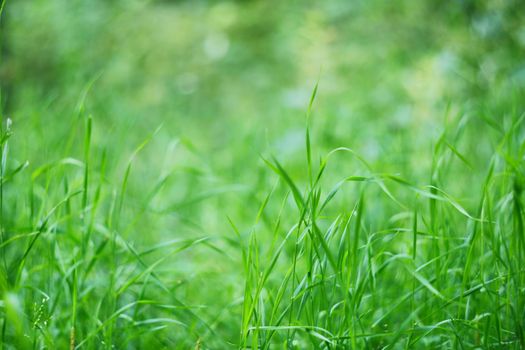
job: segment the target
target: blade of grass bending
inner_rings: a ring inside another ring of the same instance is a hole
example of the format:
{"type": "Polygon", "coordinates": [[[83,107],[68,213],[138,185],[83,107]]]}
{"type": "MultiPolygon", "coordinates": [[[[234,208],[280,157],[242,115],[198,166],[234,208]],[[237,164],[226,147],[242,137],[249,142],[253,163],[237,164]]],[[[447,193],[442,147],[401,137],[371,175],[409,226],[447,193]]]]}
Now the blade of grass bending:
{"type": "MultiPolygon", "coordinates": [[[[119,295],[121,294],[143,276],[152,272],[154,269],[156,267],[163,262],[168,258],[176,254],[189,248],[194,245],[198,244],[208,239],[208,237],[187,241],[183,246],[173,250],[169,253],[165,255],[150,265],[143,271],[138,274],[134,277],[130,279],[116,291],[116,294],[119,295]]],[[[137,253],[136,256],[140,256],[137,253]]]]}
{"type": "Polygon", "coordinates": [[[162,128],[162,124],[157,127],[155,131],[146,137],[141,144],[139,144],[132,153],[129,160],[124,176],[121,186],[120,192],[118,198],[118,202],[114,215],[115,213],[114,225],[118,228],[126,191],[131,170],[132,164],[135,158],[140,152],[153,138],[162,128]]]}
{"type": "Polygon", "coordinates": [[[51,209],[43,220],[39,227],[38,232],[33,238],[28,245],[22,256],[18,262],[18,270],[15,281],[15,286],[19,280],[21,276],[24,265],[26,259],[33,247],[36,242],[43,232],[46,230],[48,221],[57,209],[63,204],[69,201],[73,197],[81,193],[83,191],[78,191],[69,195],[61,201],[51,209]]]}
{"type": "Polygon", "coordinates": [[[310,121],[312,108],[318,88],[318,81],[317,81],[312,92],[309,103],[306,116],[306,144],[307,162],[309,179],[311,188],[313,184],[312,173],[311,150],[310,127],[310,121]]]}
{"type": "Polygon", "coordinates": [[[305,206],[305,202],[300,192],[295,184],[287,173],[278,161],[273,157],[274,164],[264,158],[262,158],[265,163],[278,175],[283,179],[290,188],[292,192],[294,198],[299,210],[302,210],[305,206]]]}
{"type": "Polygon", "coordinates": [[[10,173],[5,176],[2,176],[1,181],[2,181],[2,185],[9,181],[10,180],[17,174],[22,171],[29,166],[29,162],[27,161],[21,164],[10,173]]]}

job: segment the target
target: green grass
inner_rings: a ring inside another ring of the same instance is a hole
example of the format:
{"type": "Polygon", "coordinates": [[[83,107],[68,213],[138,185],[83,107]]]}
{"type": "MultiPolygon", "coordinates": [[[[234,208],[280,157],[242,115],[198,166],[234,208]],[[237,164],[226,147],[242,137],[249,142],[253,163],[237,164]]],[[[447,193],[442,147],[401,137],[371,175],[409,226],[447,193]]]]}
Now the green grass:
{"type": "Polygon", "coordinates": [[[189,3],[119,1],[114,3],[52,0],[2,3],[0,86],[1,95],[0,234],[0,349],[523,349],[525,344],[525,105],[523,70],[523,25],[518,3],[459,2],[443,10],[437,2],[362,3],[208,2],[189,3]]]}

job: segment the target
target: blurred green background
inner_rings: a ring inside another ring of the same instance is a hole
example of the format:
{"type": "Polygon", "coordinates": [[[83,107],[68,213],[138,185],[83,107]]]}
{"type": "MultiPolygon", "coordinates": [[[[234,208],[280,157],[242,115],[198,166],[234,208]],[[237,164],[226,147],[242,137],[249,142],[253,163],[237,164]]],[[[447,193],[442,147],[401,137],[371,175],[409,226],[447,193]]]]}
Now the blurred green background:
{"type": "MultiPolygon", "coordinates": [[[[35,225],[39,217],[34,212],[46,212],[61,199],[68,188],[82,187],[82,169],[62,160],[70,157],[83,160],[86,115],[93,118],[90,198],[101,196],[93,238],[96,247],[98,231],[111,226],[137,250],[171,240],[210,237],[212,241],[176,256],[155,270],[172,291],[212,327],[206,334],[189,338],[166,329],[163,344],[194,344],[201,338],[218,348],[238,341],[243,286],[240,245],[230,225],[233,220],[246,242],[262,201],[276,184],[276,177],[260,158],[275,155],[301,185],[307,182],[304,149],[305,114],[313,87],[319,83],[311,124],[315,161],[335,147],[349,147],[364,157],[376,171],[394,173],[419,184],[430,183],[431,149],[448,124],[469,125],[460,131],[465,135],[455,147],[469,158],[471,169],[460,162],[453,163],[442,180],[435,180],[469,209],[475,208],[479,184],[497,141],[495,127],[507,125],[508,106],[523,107],[525,78],[525,11],[521,1],[264,1],[8,0],[1,18],[1,51],[0,81],[3,115],[13,121],[9,165],[12,169],[28,160],[28,170],[5,188],[5,225],[15,231],[35,225]],[[133,158],[122,214],[117,224],[108,221],[130,159],[133,158]],[[135,149],[151,136],[150,142],[133,157],[135,149]]],[[[325,180],[329,189],[344,176],[361,174],[364,170],[361,164],[343,157],[336,157],[325,180]]],[[[392,205],[369,201],[371,224],[386,222],[395,212],[392,205]]],[[[261,225],[271,230],[285,196],[270,205],[261,225]]],[[[81,222],[75,215],[56,222],[56,232],[67,232],[67,222],[81,222]]],[[[105,269],[98,269],[92,280],[103,286],[107,281],[105,269]]],[[[125,264],[134,259],[123,257],[117,275],[129,273],[125,264]]],[[[347,196],[338,199],[343,205],[353,203],[350,189],[347,196]]],[[[75,256],[75,239],[63,243],[75,256]]],[[[294,222],[292,215],[283,216],[284,226],[294,222]]],[[[159,257],[147,256],[151,263],[159,257]]]]}

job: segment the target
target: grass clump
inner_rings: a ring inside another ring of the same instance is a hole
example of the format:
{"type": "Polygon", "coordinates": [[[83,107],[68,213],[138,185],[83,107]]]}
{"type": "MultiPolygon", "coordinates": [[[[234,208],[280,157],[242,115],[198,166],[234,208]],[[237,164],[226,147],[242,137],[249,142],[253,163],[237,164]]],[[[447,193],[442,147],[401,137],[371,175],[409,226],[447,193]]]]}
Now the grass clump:
{"type": "MultiPolygon", "coordinates": [[[[460,127],[448,126],[435,145],[429,174],[430,184],[423,186],[413,184],[397,175],[375,171],[350,149],[342,148],[334,150],[321,160],[318,167],[312,171],[309,158],[306,173],[315,174],[301,191],[277,160],[266,163],[277,173],[293,198],[297,210],[291,227],[282,227],[281,213],[275,221],[274,239],[279,246],[264,244],[265,240],[255,238],[263,233],[253,233],[245,253],[246,287],[244,302],[242,345],[253,348],[271,348],[272,344],[286,344],[290,347],[337,348],[474,348],[523,347],[523,298],[522,291],[524,272],[519,263],[523,252],[522,170],[524,145],[522,115],[509,115],[506,127],[501,131],[495,152],[484,166],[485,177],[477,189],[469,188],[476,196],[469,211],[442,188],[453,179],[446,171],[453,162],[463,163],[463,168],[472,169],[470,162],[449,142],[460,143],[461,128],[472,121],[460,120],[460,127]],[[337,151],[361,164],[358,174],[343,178],[331,190],[321,186],[323,174],[329,171],[331,158],[337,151]],[[345,199],[337,200],[337,196],[349,196],[345,199]]],[[[307,156],[311,153],[307,133],[307,156]]]]}

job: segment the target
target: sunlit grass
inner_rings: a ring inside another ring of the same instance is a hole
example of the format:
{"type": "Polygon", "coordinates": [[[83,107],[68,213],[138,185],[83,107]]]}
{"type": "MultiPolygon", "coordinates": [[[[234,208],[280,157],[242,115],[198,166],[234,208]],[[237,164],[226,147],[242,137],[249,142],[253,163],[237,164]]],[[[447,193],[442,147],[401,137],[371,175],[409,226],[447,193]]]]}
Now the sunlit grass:
{"type": "Polygon", "coordinates": [[[525,205],[525,123],[519,15],[502,5],[472,10],[456,5],[447,9],[401,1],[397,6],[374,2],[365,4],[205,3],[136,2],[127,0],[114,4],[92,3],[89,12],[77,1],[52,0],[38,3],[10,2],[2,18],[1,104],[0,223],[0,349],[520,349],[525,347],[525,205]]]}

